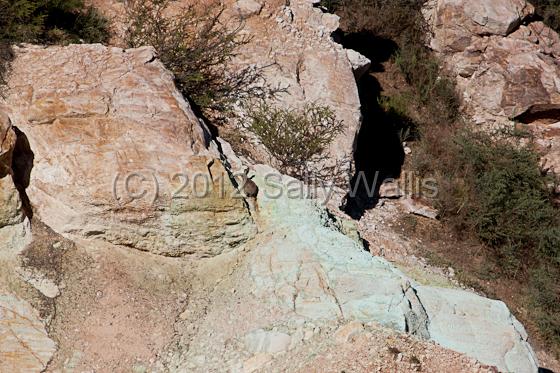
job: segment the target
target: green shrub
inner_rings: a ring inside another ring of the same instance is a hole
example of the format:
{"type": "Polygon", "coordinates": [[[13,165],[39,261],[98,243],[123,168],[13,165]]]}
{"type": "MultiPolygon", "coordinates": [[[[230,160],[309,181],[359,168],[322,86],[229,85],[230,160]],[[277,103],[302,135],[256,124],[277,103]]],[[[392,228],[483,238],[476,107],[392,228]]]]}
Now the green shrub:
{"type": "Polygon", "coordinates": [[[47,44],[76,42],[97,43],[107,42],[110,36],[108,21],[92,7],[86,7],[82,0],[0,0],[0,40],[6,43],[18,43],[23,42],[47,44]]]}
{"type": "Polygon", "coordinates": [[[542,265],[532,271],[530,281],[531,292],[529,297],[531,306],[534,311],[537,324],[546,341],[553,346],[560,346],[560,290],[558,286],[558,274],[559,270],[558,266],[542,265]]]}
{"type": "Polygon", "coordinates": [[[91,6],[85,7],[83,0],[0,0],[0,95],[6,83],[7,76],[10,70],[10,63],[13,57],[11,45],[24,42],[46,44],[64,44],[73,42],[100,43],[107,42],[110,36],[108,21],[91,6]]]}
{"type": "Polygon", "coordinates": [[[433,55],[424,45],[417,42],[407,41],[400,48],[395,57],[395,62],[403,74],[408,83],[413,87],[419,101],[428,111],[430,122],[435,122],[438,124],[446,124],[451,123],[457,118],[459,109],[459,99],[456,92],[454,82],[450,79],[442,75],[439,62],[433,55]]]}
{"type": "Polygon", "coordinates": [[[170,14],[171,0],[129,1],[128,14],[129,25],[126,34],[126,39],[129,47],[136,47],[150,45],[156,49],[162,62],[175,76],[176,85],[183,94],[187,98],[206,114],[214,112],[226,112],[238,101],[251,97],[262,97],[269,93],[263,86],[259,68],[249,67],[236,71],[230,70],[230,64],[239,49],[251,40],[240,34],[242,24],[231,27],[220,22],[223,8],[209,9],[202,9],[193,5],[181,9],[170,14]]]}
{"type": "Polygon", "coordinates": [[[439,182],[440,192],[436,202],[441,214],[456,227],[459,232],[472,231],[482,242],[496,250],[496,256],[502,260],[504,273],[512,276],[520,270],[520,264],[530,259],[536,261],[543,259],[560,263],[560,217],[559,212],[552,203],[552,195],[548,185],[550,180],[542,176],[539,167],[539,158],[531,145],[523,144],[518,138],[508,134],[496,134],[492,136],[485,133],[465,130],[456,132],[451,141],[442,140],[435,153],[427,156],[436,166],[439,182]]]}
{"type": "Polygon", "coordinates": [[[307,105],[302,110],[284,109],[278,108],[262,103],[248,113],[251,119],[251,131],[257,135],[274,158],[280,162],[280,170],[296,177],[301,177],[308,172],[310,163],[318,161],[338,134],[343,131],[343,122],[338,120],[332,110],[327,107],[315,105],[307,105]]]}

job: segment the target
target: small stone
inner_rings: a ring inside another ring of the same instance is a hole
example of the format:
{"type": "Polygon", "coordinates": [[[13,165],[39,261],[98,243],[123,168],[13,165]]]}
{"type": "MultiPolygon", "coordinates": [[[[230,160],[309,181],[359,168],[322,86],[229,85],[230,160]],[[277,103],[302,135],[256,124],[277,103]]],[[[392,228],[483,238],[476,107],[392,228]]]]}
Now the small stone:
{"type": "Polygon", "coordinates": [[[350,342],[355,336],[361,333],[364,329],[363,324],[357,321],[353,321],[341,327],[337,330],[335,334],[335,338],[336,342],[342,344],[350,342]]]}

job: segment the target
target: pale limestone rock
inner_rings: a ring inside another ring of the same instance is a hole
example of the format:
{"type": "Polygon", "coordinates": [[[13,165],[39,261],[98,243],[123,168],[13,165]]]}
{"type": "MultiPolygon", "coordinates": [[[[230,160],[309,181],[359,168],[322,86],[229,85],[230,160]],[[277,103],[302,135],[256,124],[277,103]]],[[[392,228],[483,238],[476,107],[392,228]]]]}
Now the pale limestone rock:
{"type": "Polygon", "coordinates": [[[266,364],[272,360],[272,355],[265,353],[258,353],[253,356],[245,361],[243,365],[243,372],[247,373],[251,373],[259,370],[266,364]]]}
{"type": "Polygon", "coordinates": [[[537,372],[538,365],[535,354],[527,341],[527,334],[524,328],[515,318],[503,302],[490,300],[468,292],[457,290],[419,286],[415,289],[429,317],[429,327],[430,336],[442,346],[474,356],[483,363],[495,366],[501,371],[522,372],[537,372]]]}
{"type": "Polygon", "coordinates": [[[399,180],[391,179],[385,179],[380,186],[378,193],[380,198],[397,199],[403,197],[404,193],[400,186],[399,180]]]}
{"type": "Polygon", "coordinates": [[[44,325],[39,318],[38,312],[31,307],[28,303],[11,295],[0,294],[0,372],[9,372],[34,373],[43,371],[53,355],[56,349],[56,345],[48,336],[44,325]]]}
{"type": "Polygon", "coordinates": [[[285,333],[273,331],[267,331],[260,329],[258,329],[245,336],[245,345],[247,350],[253,353],[279,353],[285,351],[289,348],[291,341],[291,336],[285,333]]]}
{"type": "Polygon", "coordinates": [[[439,212],[435,209],[418,200],[416,200],[411,198],[407,198],[400,201],[401,204],[409,214],[412,214],[436,220],[439,216],[439,212]]]}
{"type": "Polygon", "coordinates": [[[431,5],[429,10],[425,14],[434,27],[434,36],[432,44],[437,51],[453,51],[462,50],[469,45],[473,37],[477,36],[494,35],[506,36],[515,30],[527,16],[533,14],[535,8],[524,0],[495,0],[491,1],[479,0],[436,0],[431,5]]]}
{"type": "Polygon", "coordinates": [[[234,198],[235,190],[217,152],[209,149],[207,132],[174,86],[172,76],[155,57],[154,49],[147,47],[130,50],[93,45],[72,45],[65,47],[31,47],[17,48],[6,106],[15,124],[26,134],[35,157],[28,194],[37,216],[59,233],[99,239],[163,255],[178,256],[182,255],[211,256],[233,248],[253,236],[254,226],[242,199],[234,198]]]}
{"type": "Polygon", "coordinates": [[[256,15],[261,11],[264,5],[264,0],[259,1],[253,0],[237,0],[234,5],[234,10],[237,11],[239,16],[243,18],[251,16],[256,15]]]}
{"type": "Polygon", "coordinates": [[[356,321],[352,321],[341,327],[337,330],[334,336],[338,343],[343,344],[351,342],[352,338],[364,331],[364,327],[362,323],[356,321]]]}
{"type": "Polygon", "coordinates": [[[60,291],[59,288],[54,281],[45,276],[44,274],[36,270],[31,269],[27,268],[17,267],[15,271],[22,279],[30,284],[38,290],[45,296],[49,298],[54,298],[60,295],[60,291]]]}
{"type": "Polygon", "coordinates": [[[352,66],[354,74],[356,80],[359,80],[369,69],[371,65],[371,61],[366,57],[356,51],[351,49],[347,49],[346,52],[348,58],[352,66]]]}

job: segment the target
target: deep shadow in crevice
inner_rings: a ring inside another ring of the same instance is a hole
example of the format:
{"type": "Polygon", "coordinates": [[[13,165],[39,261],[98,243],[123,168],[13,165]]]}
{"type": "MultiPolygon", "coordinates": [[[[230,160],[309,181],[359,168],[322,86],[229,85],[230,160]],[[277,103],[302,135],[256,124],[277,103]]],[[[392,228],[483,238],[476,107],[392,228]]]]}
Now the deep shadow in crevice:
{"type": "Polygon", "coordinates": [[[380,37],[366,31],[346,34],[339,29],[332,34],[333,39],[338,43],[343,45],[347,49],[352,49],[367,57],[372,63],[370,70],[372,72],[380,72],[384,71],[382,63],[388,61],[398,49],[398,45],[392,40],[380,37]]]}
{"type": "Polygon", "coordinates": [[[15,132],[17,137],[12,160],[13,180],[21,198],[24,212],[26,216],[30,219],[33,217],[33,212],[31,204],[26,192],[26,190],[30,184],[31,171],[33,167],[34,159],[34,154],[30,146],[27,136],[17,127],[13,126],[15,132]]]}
{"type": "Polygon", "coordinates": [[[386,39],[382,39],[368,33],[357,33],[359,34],[337,35],[337,40],[346,48],[354,49],[372,60],[372,68],[357,82],[359,92],[363,122],[356,143],[354,157],[356,172],[351,182],[351,188],[345,199],[343,210],[354,219],[360,219],[366,210],[375,207],[378,200],[378,193],[381,183],[388,178],[399,178],[405,155],[400,135],[404,127],[409,125],[411,121],[407,118],[403,118],[393,112],[386,112],[380,103],[382,88],[372,72],[383,72],[383,67],[382,63],[388,61],[397,49],[396,43],[386,39]]]}

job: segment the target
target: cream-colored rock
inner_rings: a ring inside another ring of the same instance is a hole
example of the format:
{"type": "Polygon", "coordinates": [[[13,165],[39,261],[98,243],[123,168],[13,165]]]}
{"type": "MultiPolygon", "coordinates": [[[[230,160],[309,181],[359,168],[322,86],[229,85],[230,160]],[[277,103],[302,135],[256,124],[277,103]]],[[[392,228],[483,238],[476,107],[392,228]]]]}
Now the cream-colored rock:
{"type": "Polygon", "coordinates": [[[534,7],[525,0],[494,0],[490,1],[480,0],[433,0],[426,15],[434,27],[434,36],[432,45],[439,51],[453,51],[462,50],[471,43],[472,38],[476,36],[495,35],[506,36],[514,31],[528,15],[534,14],[534,7]]]}
{"type": "Polygon", "coordinates": [[[240,17],[244,18],[250,16],[258,14],[262,10],[264,1],[263,0],[259,1],[253,0],[237,0],[235,3],[234,8],[238,13],[240,17]]]}
{"type": "MultiPolygon", "coordinates": [[[[330,107],[345,124],[344,131],[338,136],[330,147],[325,162],[329,164],[338,163],[347,163],[342,169],[347,169],[353,161],[352,156],[356,139],[361,123],[360,102],[352,65],[346,50],[332,40],[331,35],[339,26],[338,16],[322,12],[307,0],[295,0],[284,6],[281,2],[271,2],[267,12],[262,12],[259,17],[253,17],[247,20],[244,31],[253,37],[252,41],[240,51],[239,63],[241,67],[252,64],[265,67],[263,71],[266,82],[269,86],[285,88],[288,92],[277,97],[278,105],[285,107],[300,108],[307,104],[315,103],[330,107]]],[[[355,66],[359,74],[364,67],[361,60],[361,67],[355,66]]]]}
{"type": "Polygon", "coordinates": [[[491,126],[512,125],[513,120],[530,124],[530,128],[539,140],[553,141],[551,146],[541,148],[551,165],[560,164],[560,158],[557,151],[560,135],[548,127],[560,119],[560,67],[557,62],[560,55],[560,36],[541,22],[527,17],[534,13],[534,6],[523,0],[464,1],[460,0],[433,0],[426,9],[425,14],[432,27],[431,47],[441,54],[446,66],[457,77],[457,85],[463,100],[463,112],[476,123],[491,126]]]}
{"type": "Polygon", "coordinates": [[[56,283],[39,271],[20,267],[16,267],[15,271],[22,279],[30,284],[38,290],[45,296],[49,298],[54,298],[60,295],[60,290],[56,283]]]}
{"type": "Polygon", "coordinates": [[[21,199],[13,181],[12,161],[13,153],[16,143],[16,135],[14,131],[9,117],[4,113],[0,111],[0,202],[0,228],[20,223],[23,219],[21,199]]]}
{"type": "Polygon", "coordinates": [[[28,303],[11,295],[0,294],[0,372],[9,372],[34,373],[43,371],[52,357],[56,349],[56,345],[48,336],[44,325],[39,319],[38,312],[33,309],[28,303]]]}
{"type": "Polygon", "coordinates": [[[71,45],[66,47],[31,47],[17,48],[6,106],[15,124],[26,134],[35,157],[28,194],[37,217],[61,234],[103,239],[113,243],[159,254],[174,256],[191,254],[201,256],[216,255],[247,240],[253,233],[252,221],[242,199],[234,197],[235,190],[217,152],[209,150],[206,130],[176,89],[171,75],[156,58],[153,48],[148,47],[130,50],[93,45],[71,45]]]}
{"type": "Polygon", "coordinates": [[[364,331],[364,327],[363,324],[357,321],[353,321],[341,327],[336,331],[335,336],[336,341],[341,344],[350,343],[353,338],[364,331]]]}
{"type": "Polygon", "coordinates": [[[347,56],[351,64],[356,80],[359,80],[369,69],[371,65],[371,60],[364,56],[358,52],[350,49],[346,49],[347,56]]]}
{"type": "MultiPolygon", "coordinates": [[[[219,3],[224,5],[223,22],[235,27],[242,25],[240,33],[249,38],[250,42],[239,49],[229,68],[240,70],[247,68],[261,68],[264,80],[258,83],[274,88],[285,89],[284,93],[278,94],[275,101],[281,107],[301,108],[305,105],[315,103],[330,107],[345,125],[344,131],[337,137],[328,150],[324,163],[330,165],[338,164],[342,172],[348,171],[353,162],[353,152],[356,138],[361,126],[360,102],[353,69],[357,68],[358,75],[363,71],[366,61],[361,58],[356,62],[356,54],[351,51],[347,52],[343,47],[333,41],[331,35],[339,26],[339,17],[333,14],[325,13],[315,6],[316,1],[302,0],[293,0],[288,2],[281,0],[228,0],[221,2],[208,0],[205,6],[215,6],[219,3]]],[[[94,0],[94,3],[111,17],[119,20],[117,29],[122,29],[122,19],[125,12],[124,4],[116,0],[94,0]]],[[[248,120],[240,108],[241,119],[232,124],[239,128],[246,128],[248,120]]],[[[173,3],[173,9],[199,2],[191,0],[181,0],[173,3]]],[[[255,146],[259,146],[257,161],[268,162],[261,154],[266,154],[263,147],[255,141],[255,146]]]]}

